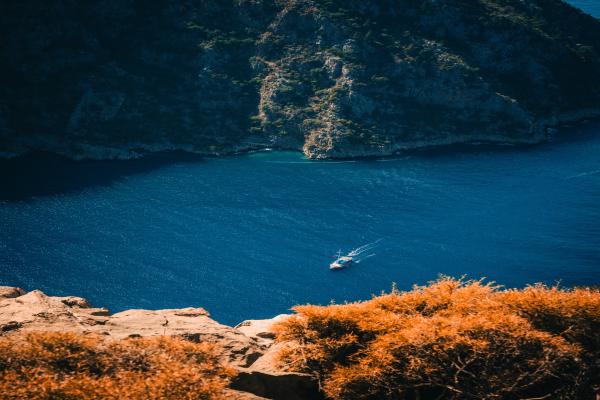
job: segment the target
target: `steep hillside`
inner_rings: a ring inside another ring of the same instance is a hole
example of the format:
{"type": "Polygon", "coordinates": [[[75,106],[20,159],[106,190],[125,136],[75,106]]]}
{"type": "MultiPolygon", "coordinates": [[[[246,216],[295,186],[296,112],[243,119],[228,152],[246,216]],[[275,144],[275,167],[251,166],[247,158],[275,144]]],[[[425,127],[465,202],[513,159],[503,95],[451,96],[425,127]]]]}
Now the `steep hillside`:
{"type": "Polygon", "coordinates": [[[550,126],[600,115],[600,22],[559,0],[384,0],[380,1],[334,0],[203,0],[161,3],[131,0],[93,2],[24,0],[0,5],[0,57],[0,151],[7,155],[34,149],[48,150],[78,158],[132,157],[142,152],[175,149],[215,154],[269,147],[301,149],[311,158],[344,157],[390,154],[406,148],[449,143],[482,141],[520,143],[537,142],[547,137],[550,126]]]}

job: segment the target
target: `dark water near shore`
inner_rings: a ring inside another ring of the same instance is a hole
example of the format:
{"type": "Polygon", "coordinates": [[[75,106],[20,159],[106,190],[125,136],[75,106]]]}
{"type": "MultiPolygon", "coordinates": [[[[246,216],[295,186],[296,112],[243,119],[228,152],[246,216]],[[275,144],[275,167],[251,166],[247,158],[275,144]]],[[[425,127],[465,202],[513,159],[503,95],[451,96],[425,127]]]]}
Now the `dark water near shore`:
{"type": "Polygon", "coordinates": [[[587,13],[597,18],[600,18],[600,0],[571,0],[567,2],[581,9],[587,13]]]}
{"type": "Polygon", "coordinates": [[[293,304],[365,299],[397,282],[401,289],[433,279],[440,273],[477,278],[485,276],[509,287],[540,281],[552,283],[560,279],[564,285],[600,284],[600,125],[596,124],[571,131],[551,143],[530,147],[462,147],[417,153],[393,159],[339,162],[309,162],[297,153],[269,152],[211,160],[183,154],[157,155],[140,160],[77,163],[49,156],[28,157],[0,163],[0,284],[42,289],[53,295],[79,295],[115,311],[130,308],[168,308],[194,305],[206,307],[217,320],[231,324],[243,319],[267,317],[285,311],[293,304]],[[380,239],[370,254],[377,254],[344,271],[330,272],[327,267],[338,248],[346,251],[380,239]]]}

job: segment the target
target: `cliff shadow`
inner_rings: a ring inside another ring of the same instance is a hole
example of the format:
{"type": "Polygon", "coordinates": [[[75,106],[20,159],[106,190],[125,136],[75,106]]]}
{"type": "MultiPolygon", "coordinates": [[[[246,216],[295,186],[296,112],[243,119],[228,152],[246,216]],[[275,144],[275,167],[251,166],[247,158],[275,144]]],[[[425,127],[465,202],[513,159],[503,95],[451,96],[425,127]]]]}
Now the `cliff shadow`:
{"type": "Polygon", "coordinates": [[[204,158],[199,155],[182,152],[157,153],[130,160],[87,160],[77,161],[53,154],[40,152],[25,155],[10,159],[0,159],[0,201],[26,201],[36,197],[76,192],[89,187],[100,186],[106,186],[127,176],[145,173],[175,164],[204,162],[204,158]]]}
{"type": "Polygon", "coordinates": [[[600,118],[583,121],[585,122],[575,123],[558,128],[555,133],[550,136],[544,141],[537,143],[521,144],[481,142],[465,143],[460,143],[427,147],[412,149],[404,151],[396,155],[390,156],[390,158],[409,155],[419,157],[424,159],[431,158],[451,157],[457,154],[477,154],[487,152],[494,154],[511,153],[516,154],[520,153],[524,154],[529,153],[547,151],[556,146],[562,146],[572,144],[584,144],[594,142],[597,136],[600,132],[600,118]]]}

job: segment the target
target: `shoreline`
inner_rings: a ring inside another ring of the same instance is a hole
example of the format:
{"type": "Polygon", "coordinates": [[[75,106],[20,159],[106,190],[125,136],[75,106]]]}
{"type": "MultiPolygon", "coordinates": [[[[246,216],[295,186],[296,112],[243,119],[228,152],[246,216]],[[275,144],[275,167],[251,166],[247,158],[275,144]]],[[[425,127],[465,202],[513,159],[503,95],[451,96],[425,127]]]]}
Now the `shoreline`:
{"type": "Polygon", "coordinates": [[[303,153],[306,159],[312,161],[343,160],[367,160],[379,158],[393,158],[408,152],[435,150],[457,145],[462,145],[470,147],[482,146],[505,147],[533,146],[547,142],[554,137],[566,133],[559,131],[600,122],[600,107],[563,113],[543,119],[532,125],[533,136],[507,140],[508,136],[492,135],[457,135],[434,139],[395,143],[387,148],[376,151],[372,148],[356,145],[346,150],[325,155],[319,154],[312,156],[303,150],[302,146],[279,145],[275,143],[258,146],[254,143],[247,146],[243,144],[235,146],[228,150],[219,152],[208,152],[187,144],[177,145],[171,143],[159,144],[134,143],[125,148],[85,144],[79,145],[78,151],[70,151],[66,148],[73,144],[56,144],[47,137],[40,137],[42,142],[47,142],[38,149],[26,143],[20,144],[22,151],[0,151],[0,160],[8,160],[29,156],[36,153],[45,153],[65,158],[74,161],[87,161],[134,160],[158,154],[183,153],[210,158],[217,158],[273,151],[289,151],[303,153]]]}

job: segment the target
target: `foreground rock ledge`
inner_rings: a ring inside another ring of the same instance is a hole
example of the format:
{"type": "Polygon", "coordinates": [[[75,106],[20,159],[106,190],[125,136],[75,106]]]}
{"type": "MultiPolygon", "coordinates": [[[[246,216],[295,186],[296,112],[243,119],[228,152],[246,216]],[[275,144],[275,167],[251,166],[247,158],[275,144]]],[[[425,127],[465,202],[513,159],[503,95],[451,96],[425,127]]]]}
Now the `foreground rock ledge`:
{"type": "Polygon", "coordinates": [[[146,337],[166,335],[182,337],[189,340],[216,343],[223,349],[223,361],[238,369],[238,375],[233,381],[226,397],[234,399],[321,399],[317,384],[310,375],[291,372],[276,363],[274,356],[281,344],[273,345],[274,334],[271,330],[272,324],[287,317],[283,315],[267,320],[256,320],[244,321],[235,328],[220,324],[209,317],[208,312],[202,308],[191,308],[156,310],[129,310],[112,314],[105,308],[95,308],[84,298],[70,296],[66,297],[49,296],[38,290],[27,292],[19,288],[0,286],[0,336],[16,334],[33,331],[53,331],[98,334],[119,340],[130,337],[146,337]]]}

